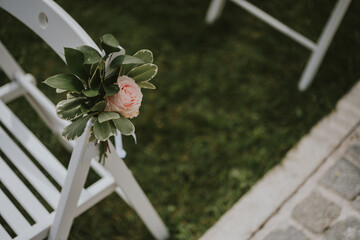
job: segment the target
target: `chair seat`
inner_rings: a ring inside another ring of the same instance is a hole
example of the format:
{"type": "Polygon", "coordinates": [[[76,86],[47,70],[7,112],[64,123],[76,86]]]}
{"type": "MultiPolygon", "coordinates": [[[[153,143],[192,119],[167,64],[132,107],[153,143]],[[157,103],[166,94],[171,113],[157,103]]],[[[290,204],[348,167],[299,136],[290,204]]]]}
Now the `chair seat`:
{"type": "MultiPolygon", "coordinates": [[[[17,236],[15,239],[27,239],[38,238],[34,234],[41,238],[42,234],[39,235],[39,231],[32,231],[33,228],[42,228],[41,232],[45,237],[53,221],[54,213],[59,202],[60,194],[58,187],[62,187],[65,181],[67,170],[53,155],[26,127],[11,111],[4,103],[0,101],[0,121],[5,128],[0,127],[0,149],[6,157],[13,167],[10,167],[5,159],[0,156],[0,180],[4,185],[8,191],[19,203],[33,220],[35,222],[32,226],[4,192],[0,188],[0,214],[17,236]],[[31,159],[16,143],[7,133],[4,128],[13,133],[15,138],[30,154],[36,160],[38,164],[43,170],[42,172],[37,165],[31,159]],[[41,196],[54,211],[48,211],[35,195],[41,196]],[[43,171],[45,171],[53,179],[56,184],[52,183],[43,171]],[[36,190],[35,194],[27,187],[29,183],[36,190]],[[22,179],[26,179],[28,184],[23,182],[22,179]]],[[[94,159],[91,164],[93,168],[101,178],[87,188],[82,190],[78,204],[76,216],[95,204],[115,190],[116,186],[114,179],[110,173],[106,170],[94,159]]],[[[0,239],[12,239],[3,227],[0,227],[0,239]]],[[[93,157],[96,150],[94,145],[89,145],[94,151],[88,151],[93,157]]]]}

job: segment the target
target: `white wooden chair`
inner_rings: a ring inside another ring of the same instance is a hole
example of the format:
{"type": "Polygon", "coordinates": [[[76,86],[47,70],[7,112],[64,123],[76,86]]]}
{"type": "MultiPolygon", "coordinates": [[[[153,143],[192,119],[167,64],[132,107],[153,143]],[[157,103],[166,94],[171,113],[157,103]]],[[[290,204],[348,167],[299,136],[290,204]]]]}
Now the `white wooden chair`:
{"type": "MultiPolygon", "coordinates": [[[[0,67],[12,82],[0,87],[0,151],[6,156],[7,162],[0,156],[0,181],[34,221],[34,224],[30,224],[4,191],[0,189],[0,215],[17,236],[13,236],[0,225],[0,240],[23,239],[67,239],[74,218],[91,207],[114,191],[120,195],[137,213],[156,239],[166,239],[169,235],[165,226],[122,159],[118,157],[113,145],[104,167],[96,161],[97,149],[93,144],[87,143],[88,130],[91,123],[89,123],[83,135],[73,143],[66,141],[59,137],[66,148],[73,149],[68,169],[64,167],[42,143],[34,136],[5,104],[20,96],[25,96],[30,103],[55,134],[60,136],[61,130],[69,123],[58,118],[55,113],[55,107],[52,103],[35,85],[35,79],[31,74],[25,73],[0,41],[0,67]],[[16,142],[20,144],[56,182],[61,188],[61,193],[38,168],[16,142]],[[49,212],[19,176],[18,171],[23,176],[51,207],[54,210],[49,212]],[[90,166],[101,178],[88,187],[83,188],[90,166]],[[8,165],[7,160],[13,164],[17,171],[8,165]],[[8,135],[7,131],[13,135],[14,139],[8,135]]],[[[51,0],[0,0],[0,6],[5,10],[20,20],[37,34],[64,60],[63,47],[75,47],[86,44],[99,49],[86,33],[64,10],[51,0]]]]}
{"type": "MultiPolygon", "coordinates": [[[[301,92],[307,89],[311,83],[322,61],[343,17],[347,10],[351,0],[339,0],[333,10],[333,11],[320,36],[317,43],[315,43],[271,16],[257,7],[245,0],[231,0],[236,4],[281,32],[299,43],[310,50],[312,53],[309,59],[300,79],[298,87],[301,92]]],[[[226,2],[226,0],[212,0],[206,15],[206,23],[212,23],[220,16],[226,2]]]]}

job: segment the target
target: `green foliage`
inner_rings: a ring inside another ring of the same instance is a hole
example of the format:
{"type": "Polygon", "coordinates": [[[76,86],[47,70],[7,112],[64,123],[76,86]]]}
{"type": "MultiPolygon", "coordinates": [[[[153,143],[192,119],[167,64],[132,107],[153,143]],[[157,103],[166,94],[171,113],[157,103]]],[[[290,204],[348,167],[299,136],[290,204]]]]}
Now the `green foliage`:
{"type": "Polygon", "coordinates": [[[124,135],[130,135],[134,133],[135,132],[135,128],[131,121],[128,119],[122,116],[119,117],[121,118],[116,119],[112,119],[113,122],[118,130],[124,135]]]}
{"type": "Polygon", "coordinates": [[[87,100],[86,99],[85,97],[81,97],[77,98],[73,98],[61,101],[57,104],[56,109],[57,110],[56,112],[59,117],[66,120],[72,120],[77,118],[83,114],[81,107],[82,103],[83,103],[87,100]]]}
{"type": "Polygon", "coordinates": [[[103,113],[99,114],[98,119],[99,123],[104,123],[102,122],[108,121],[114,119],[119,119],[120,117],[120,115],[118,113],[114,112],[101,112],[103,113]]]}
{"type": "Polygon", "coordinates": [[[69,125],[63,130],[62,135],[63,136],[67,139],[70,140],[74,140],[83,134],[84,131],[87,123],[93,115],[90,114],[83,117],[81,117],[76,120],[69,125]]]}
{"type": "Polygon", "coordinates": [[[81,79],[87,79],[89,76],[89,74],[84,66],[84,53],[78,50],[70,48],[64,48],[64,52],[66,60],[66,62],[70,70],[81,79]]]}
{"type": "Polygon", "coordinates": [[[101,40],[101,45],[104,50],[105,50],[106,54],[110,54],[111,53],[120,51],[119,47],[118,49],[119,43],[115,37],[111,34],[106,34],[102,36],[100,40],[101,40]]]}
{"type": "Polygon", "coordinates": [[[120,51],[119,43],[112,34],[106,34],[100,38],[102,48],[105,52],[105,56],[102,57],[100,53],[92,47],[84,45],[76,49],[68,48],[64,48],[65,57],[69,68],[73,74],[61,74],[51,77],[44,81],[47,85],[57,89],[58,93],[66,92],[67,99],[60,101],[57,105],[57,115],[61,118],[67,120],[75,120],[72,124],[64,130],[64,136],[70,140],[76,138],[84,131],[85,117],[89,116],[93,117],[94,125],[90,130],[89,141],[95,141],[99,142],[100,154],[100,161],[105,159],[108,144],[102,143],[107,141],[111,135],[116,135],[118,130],[125,135],[130,135],[135,132],[135,128],[131,121],[118,113],[114,112],[105,111],[107,103],[107,97],[116,95],[120,90],[117,84],[117,77],[123,74],[122,70],[126,70],[130,76],[139,83],[140,88],[155,89],[154,85],[148,82],[157,74],[157,66],[153,64],[153,55],[151,51],[146,49],[136,52],[134,56],[126,55],[120,55],[112,59],[113,53],[120,51]],[[105,65],[110,63],[110,67],[105,65]]]}
{"type": "Polygon", "coordinates": [[[99,119],[97,119],[94,124],[94,133],[96,138],[101,141],[105,141],[109,138],[112,131],[111,130],[111,126],[109,121],[103,122],[100,123],[99,119]]]}
{"type": "Polygon", "coordinates": [[[105,108],[107,103],[105,102],[107,101],[103,100],[98,102],[92,107],[92,109],[91,110],[95,112],[100,112],[104,111],[105,108]]]}
{"type": "Polygon", "coordinates": [[[78,50],[82,52],[84,55],[84,64],[94,64],[99,62],[102,58],[99,52],[95,49],[89,46],[86,45],[78,47],[78,50]]]}
{"type": "Polygon", "coordinates": [[[145,63],[144,61],[139,58],[133,56],[125,55],[122,55],[118,56],[112,61],[110,66],[113,68],[116,68],[122,65],[135,64],[141,64],[145,63]]]}
{"type": "Polygon", "coordinates": [[[145,81],[137,83],[139,87],[143,88],[152,89],[156,89],[156,87],[151,83],[147,81],[145,81]]]}
{"type": "Polygon", "coordinates": [[[133,68],[127,75],[135,80],[136,82],[149,81],[157,74],[158,68],[156,65],[149,63],[148,64],[144,64],[140,66],[136,67],[133,68]]]}
{"type": "Polygon", "coordinates": [[[51,87],[65,91],[77,92],[81,92],[84,88],[84,87],[81,81],[75,76],[71,74],[59,74],[48,78],[42,83],[44,83],[51,87]]]}
{"type": "Polygon", "coordinates": [[[146,63],[153,63],[153,54],[150,50],[146,49],[141,49],[143,50],[140,50],[134,54],[134,57],[136,57],[142,60],[146,63]]]}

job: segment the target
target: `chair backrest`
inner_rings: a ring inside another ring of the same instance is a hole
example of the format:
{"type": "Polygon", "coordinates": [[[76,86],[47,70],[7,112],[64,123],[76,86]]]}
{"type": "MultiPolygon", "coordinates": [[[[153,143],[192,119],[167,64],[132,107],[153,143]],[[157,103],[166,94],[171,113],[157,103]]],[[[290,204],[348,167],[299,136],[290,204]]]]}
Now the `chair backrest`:
{"type": "Polygon", "coordinates": [[[0,0],[0,6],[5,10],[21,21],[40,37],[64,60],[64,47],[69,47],[74,48],[83,45],[88,45],[100,51],[95,43],[74,19],[57,4],[51,0],[0,0]]]}

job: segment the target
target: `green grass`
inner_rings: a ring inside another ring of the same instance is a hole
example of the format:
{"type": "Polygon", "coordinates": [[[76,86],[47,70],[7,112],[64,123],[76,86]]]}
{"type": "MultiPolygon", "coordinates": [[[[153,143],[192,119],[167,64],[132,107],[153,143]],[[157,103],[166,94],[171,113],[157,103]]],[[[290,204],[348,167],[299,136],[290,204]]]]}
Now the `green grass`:
{"type": "MultiPolygon", "coordinates": [[[[309,90],[304,93],[297,92],[298,81],[310,54],[306,49],[231,3],[227,4],[220,19],[212,26],[205,25],[203,20],[210,0],[186,1],[181,0],[163,1],[140,0],[136,1],[81,1],[59,0],[59,4],[82,26],[97,43],[100,36],[106,33],[113,33],[130,55],[139,49],[147,48],[153,51],[160,72],[154,81],[158,89],[154,91],[144,91],[144,98],[139,117],[134,120],[138,141],[136,146],[130,137],[125,139],[125,145],[128,155],[125,160],[139,182],[170,230],[173,239],[197,239],[271,168],[280,162],[284,155],[312,126],[333,109],[338,99],[346,93],[358,79],[360,74],[360,34],[359,1],[353,1],[309,90]]],[[[151,236],[137,216],[123,201],[114,194],[76,219],[69,239],[151,239],[151,236]]],[[[31,72],[39,81],[38,86],[55,102],[62,98],[40,82],[49,76],[66,71],[66,66],[41,40],[2,10],[0,14],[0,38],[27,72],[31,72]]],[[[322,0],[314,1],[306,0],[297,2],[284,0],[270,1],[253,0],[257,5],[277,18],[316,41],[336,1],[322,0]]],[[[21,98],[10,105],[31,129],[43,129],[43,126],[21,98]]],[[[44,129],[39,136],[65,164],[69,156],[44,129]]]]}

